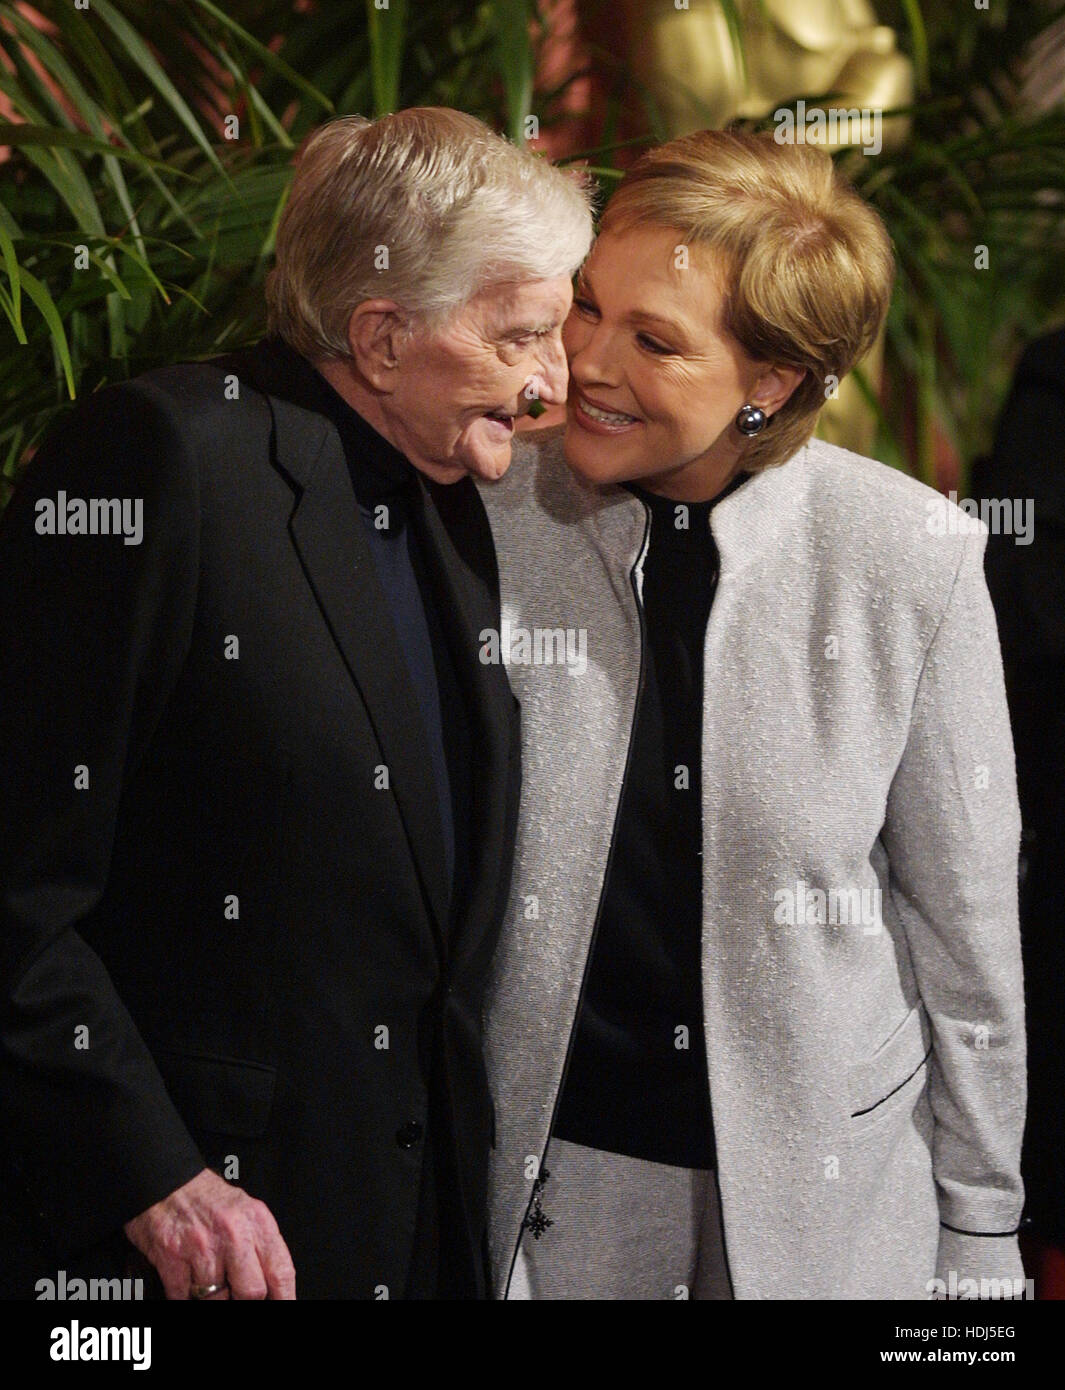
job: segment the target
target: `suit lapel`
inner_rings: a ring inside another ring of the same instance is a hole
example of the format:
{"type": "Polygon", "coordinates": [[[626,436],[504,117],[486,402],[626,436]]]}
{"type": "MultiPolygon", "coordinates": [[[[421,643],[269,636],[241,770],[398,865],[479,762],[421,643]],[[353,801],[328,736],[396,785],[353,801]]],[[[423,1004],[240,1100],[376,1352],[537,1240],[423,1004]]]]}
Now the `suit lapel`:
{"type": "Polygon", "coordinates": [[[291,350],[266,340],[254,348],[217,361],[266,396],[275,422],[275,462],[295,486],[297,501],[289,524],[293,541],[330,632],[361,695],[379,743],[415,865],[429,906],[438,950],[453,960],[491,952],[495,939],[488,929],[475,934],[470,924],[494,922],[503,871],[509,860],[507,840],[516,808],[518,738],[514,699],[503,667],[479,662],[479,632],[499,628],[498,573],[487,517],[472,479],[445,486],[419,477],[415,500],[425,557],[438,587],[442,618],[471,722],[474,758],[468,899],[452,916],[450,941],[443,837],[420,711],[364,530],[338,431],[301,390],[291,350]]]}
{"type": "Polygon", "coordinates": [[[501,866],[505,858],[506,811],[515,703],[503,667],[479,661],[480,632],[499,627],[497,568],[487,520],[473,481],[466,479],[454,485],[441,485],[422,481],[419,490],[423,542],[439,587],[440,601],[456,668],[469,711],[473,734],[472,823],[470,838],[470,898],[453,917],[450,948],[453,960],[460,960],[484,942],[470,931],[472,922],[491,924],[501,866]]]}
{"type": "Polygon", "coordinates": [[[265,392],[275,422],[275,462],[296,486],[297,500],[290,522],[291,535],[314,595],[348,670],[361,695],[376,736],[431,915],[438,950],[443,948],[448,908],[443,839],[420,710],[388,604],[379,581],[338,432],[328,417],[285,398],[292,390],[292,382],[281,379],[277,354],[267,343],[230,359],[241,381],[265,392]]]}

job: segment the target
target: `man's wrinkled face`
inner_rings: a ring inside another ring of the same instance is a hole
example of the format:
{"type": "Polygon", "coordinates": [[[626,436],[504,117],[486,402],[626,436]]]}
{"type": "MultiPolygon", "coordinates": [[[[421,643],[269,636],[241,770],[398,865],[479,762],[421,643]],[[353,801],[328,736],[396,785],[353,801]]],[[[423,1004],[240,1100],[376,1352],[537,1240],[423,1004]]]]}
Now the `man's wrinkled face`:
{"type": "Polygon", "coordinates": [[[502,477],[510,463],[515,418],[527,412],[537,398],[549,405],[565,401],[568,375],[560,331],[572,304],[572,284],[567,277],[492,287],[480,292],[442,328],[433,332],[417,329],[400,345],[394,390],[389,395],[387,410],[393,440],[415,467],[437,482],[452,483],[469,474],[489,481],[502,477]]]}

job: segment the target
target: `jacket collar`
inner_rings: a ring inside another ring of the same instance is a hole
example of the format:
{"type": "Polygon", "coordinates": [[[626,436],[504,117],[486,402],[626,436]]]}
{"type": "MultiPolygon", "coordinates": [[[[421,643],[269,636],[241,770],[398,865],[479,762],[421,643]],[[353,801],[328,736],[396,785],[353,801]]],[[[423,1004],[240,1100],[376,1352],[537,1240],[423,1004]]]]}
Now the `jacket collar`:
{"type": "MultiPolygon", "coordinates": [[[[720,558],[719,583],[727,580],[766,556],[774,556],[786,542],[788,529],[794,522],[796,508],[803,506],[806,487],[806,463],[809,446],[804,446],[786,464],[755,473],[726,495],[710,510],[710,525],[720,558]]],[[[537,486],[541,504],[560,519],[587,526],[596,540],[606,563],[630,572],[643,550],[646,527],[646,505],[624,487],[593,485],[575,474],[562,458],[562,429],[557,430],[553,442],[551,466],[540,470],[537,486]]]]}
{"type": "Polygon", "coordinates": [[[796,524],[796,512],[806,504],[809,446],[805,446],[785,463],[754,474],[732,493],[722,499],[710,514],[710,524],[720,556],[720,582],[725,581],[752,565],[776,556],[787,545],[789,532],[796,524]]]}

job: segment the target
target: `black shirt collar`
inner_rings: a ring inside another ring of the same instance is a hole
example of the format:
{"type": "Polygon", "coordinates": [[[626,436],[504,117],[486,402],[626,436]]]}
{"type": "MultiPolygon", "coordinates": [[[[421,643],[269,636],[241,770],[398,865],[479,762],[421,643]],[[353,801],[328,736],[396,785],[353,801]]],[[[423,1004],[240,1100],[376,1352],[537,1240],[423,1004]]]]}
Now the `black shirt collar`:
{"type": "Polygon", "coordinates": [[[356,497],[362,506],[371,508],[379,504],[400,505],[409,499],[410,490],[416,481],[417,471],[405,456],[380,434],[348,403],[310,362],[277,335],[273,335],[263,341],[262,347],[271,352],[284,372],[286,383],[286,397],[300,405],[329,417],[337,427],[351,474],[356,497]]]}
{"type": "Polygon", "coordinates": [[[652,539],[659,543],[671,537],[678,545],[704,546],[713,544],[709,523],[710,512],[718,503],[748,480],[751,475],[741,470],[713,499],[697,502],[682,502],[650,491],[636,482],[627,482],[621,485],[649,508],[652,524],[652,539]],[[681,506],[687,508],[687,527],[677,527],[678,510],[681,506]]]}

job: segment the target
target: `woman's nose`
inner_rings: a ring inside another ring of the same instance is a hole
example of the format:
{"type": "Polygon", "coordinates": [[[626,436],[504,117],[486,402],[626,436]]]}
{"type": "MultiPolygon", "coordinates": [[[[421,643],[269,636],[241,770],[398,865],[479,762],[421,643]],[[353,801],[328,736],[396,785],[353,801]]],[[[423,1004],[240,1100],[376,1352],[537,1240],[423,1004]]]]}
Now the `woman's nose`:
{"type": "Polygon", "coordinates": [[[570,377],[581,385],[618,385],[619,372],[613,364],[610,346],[605,334],[594,328],[584,334],[567,340],[570,377]]]}

